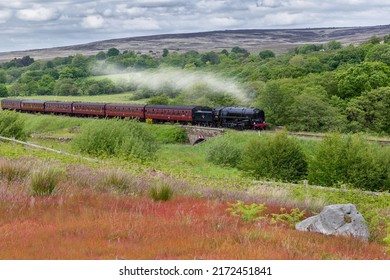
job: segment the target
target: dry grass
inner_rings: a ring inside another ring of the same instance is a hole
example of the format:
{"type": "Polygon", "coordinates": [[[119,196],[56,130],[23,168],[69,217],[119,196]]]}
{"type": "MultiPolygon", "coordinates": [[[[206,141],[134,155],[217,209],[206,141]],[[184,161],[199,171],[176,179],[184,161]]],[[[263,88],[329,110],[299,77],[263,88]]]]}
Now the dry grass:
{"type": "MultiPolygon", "coordinates": [[[[235,202],[236,196],[231,200],[217,192],[205,198],[190,197],[179,192],[186,184],[167,177],[141,178],[132,176],[122,170],[94,170],[78,166],[68,166],[66,174],[56,187],[54,195],[33,197],[27,187],[29,179],[8,182],[4,179],[0,179],[0,259],[200,259],[389,259],[385,246],[372,242],[365,242],[351,238],[326,236],[320,234],[299,232],[283,225],[270,225],[269,221],[245,223],[227,213],[228,201],[235,202]],[[155,202],[148,195],[147,189],[154,185],[156,180],[167,182],[174,189],[175,197],[166,202],[155,202]]],[[[269,213],[279,213],[281,204],[265,202],[269,213]]]]}
{"type": "Polygon", "coordinates": [[[1,246],[0,259],[386,259],[384,246],[373,243],[368,243],[351,238],[333,237],[299,232],[284,226],[275,227],[265,223],[242,223],[238,218],[230,216],[226,211],[227,206],[225,202],[185,197],[177,197],[170,201],[158,203],[154,202],[149,198],[97,193],[91,190],[75,191],[67,195],[32,198],[26,198],[17,202],[2,200],[0,211],[0,242],[1,246]]]}

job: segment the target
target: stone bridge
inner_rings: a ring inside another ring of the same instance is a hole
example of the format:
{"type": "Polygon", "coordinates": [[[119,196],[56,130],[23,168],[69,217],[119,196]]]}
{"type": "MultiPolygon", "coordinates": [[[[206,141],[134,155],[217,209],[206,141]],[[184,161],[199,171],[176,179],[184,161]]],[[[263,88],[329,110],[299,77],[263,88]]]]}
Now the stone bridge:
{"type": "Polygon", "coordinates": [[[215,128],[196,126],[181,126],[186,130],[190,143],[193,145],[197,144],[211,138],[218,136],[223,135],[224,131],[224,130],[219,128],[215,128]]]}

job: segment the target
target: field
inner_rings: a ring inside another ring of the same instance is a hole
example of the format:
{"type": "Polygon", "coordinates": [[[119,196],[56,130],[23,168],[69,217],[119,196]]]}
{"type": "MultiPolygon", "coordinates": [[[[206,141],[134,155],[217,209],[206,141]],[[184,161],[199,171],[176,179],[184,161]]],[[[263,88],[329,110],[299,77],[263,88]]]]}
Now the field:
{"type": "MultiPolygon", "coordinates": [[[[170,141],[176,128],[165,125],[143,125],[157,138],[160,146],[155,160],[145,162],[109,156],[101,157],[96,163],[12,143],[0,142],[0,241],[2,245],[0,259],[247,259],[339,259],[343,260],[356,259],[368,260],[389,259],[388,236],[388,221],[390,205],[390,196],[385,194],[372,195],[352,189],[319,189],[306,186],[304,182],[297,184],[289,184],[278,182],[261,182],[246,178],[238,168],[215,165],[205,160],[212,141],[195,146],[170,141]],[[306,217],[316,214],[326,205],[336,203],[355,203],[366,219],[371,233],[370,241],[366,242],[351,238],[326,236],[318,234],[297,232],[292,226],[297,217],[290,211],[297,208],[306,217]],[[264,213],[244,219],[244,215],[234,216],[228,209],[242,200],[248,207],[254,203],[266,207],[264,213]],[[44,181],[53,180],[54,188],[49,195],[39,195],[35,181],[41,174],[44,181]],[[151,189],[167,186],[174,196],[166,201],[156,201],[151,194],[151,189]],[[286,217],[285,222],[273,222],[272,217],[286,217]]],[[[83,127],[102,120],[22,114],[27,129],[34,132],[28,141],[75,154],[79,153],[71,143],[57,140],[62,137],[74,138],[83,127]]],[[[249,135],[229,131],[226,136],[242,144],[249,135]]],[[[308,152],[317,145],[318,140],[300,140],[308,152]]]]}
{"type": "MultiPolygon", "coordinates": [[[[0,259],[207,259],[378,259],[388,259],[385,246],[374,242],[366,242],[351,238],[326,236],[299,232],[284,224],[271,224],[269,218],[256,222],[248,222],[232,216],[227,210],[229,203],[244,196],[238,192],[233,192],[230,198],[210,188],[203,191],[203,195],[189,195],[188,192],[201,191],[200,186],[194,187],[182,181],[164,178],[159,178],[170,184],[177,194],[169,201],[153,201],[145,190],[149,188],[155,174],[131,177],[140,195],[127,195],[119,194],[101,180],[107,171],[78,165],[66,165],[66,175],[60,181],[52,196],[38,197],[31,196],[28,180],[20,178],[10,183],[3,180],[0,186],[1,199],[0,210],[1,214],[0,239],[2,246],[0,259]]],[[[267,209],[264,214],[280,214],[281,205],[269,198],[266,203],[267,209]]],[[[21,166],[29,168],[27,161],[15,161],[21,166]]],[[[3,169],[9,161],[0,158],[3,169]]],[[[35,166],[40,164],[35,159],[35,166]]]]}

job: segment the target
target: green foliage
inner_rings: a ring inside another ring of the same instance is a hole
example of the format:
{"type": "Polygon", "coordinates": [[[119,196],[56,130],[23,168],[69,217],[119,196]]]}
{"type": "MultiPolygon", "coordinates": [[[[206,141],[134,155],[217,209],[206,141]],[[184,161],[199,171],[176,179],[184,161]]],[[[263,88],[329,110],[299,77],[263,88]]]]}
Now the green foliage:
{"type": "Polygon", "coordinates": [[[150,191],[150,195],[153,200],[156,201],[167,201],[171,199],[173,195],[173,191],[169,184],[165,182],[163,182],[156,186],[153,186],[150,191]]]}
{"type": "Polygon", "coordinates": [[[390,133],[390,86],[381,88],[365,92],[361,96],[351,99],[346,109],[347,117],[352,125],[358,126],[357,130],[390,133]]]}
{"type": "MultiPolygon", "coordinates": [[[[185,129],[180,127],[169,125],[153,125],[148,128],[149,131],[152,135],[155,140],[160,143],[167,144],[188,143],[189,141],[187,134],[185,129]]],[[[150,121],[151,125],[152,121],[150,121]]]]}
{"type": "Polygon", "coordinates": [[[28,133],[25,129],[25,123],[23,119],[18,115],[18,113],[11,111],[0,111],[0,135],[6,137],[13,137],[17,139],[23,140],[27,139],[28,135],[30,135],[28,133]]]}
{"type": "Polygon", "coordinates": [[[275,53],[270,50],[263,50],[265,51],[261,51],[259,54],[259,57],[263,59],[266,59],[275,57],[275,53]]]}
{"type": "Polygon", "coordinates": [[[343,98],[349,98],[359,96],[362,92],[386,86],[390,84],[390,68],[385,64],[381,62],[364,62],[358,65],[350,67],[337,73],[338,85],[338,95],[343,98]]]}
{"type": "Polygon", "coordinates": [[[242,159],[239,166],[243,171],[258,179],[262,178],[282,180],[284,181],[295,182],[305,178],[307,171],[307,163],[306,158],[299,143],[295,139],[289,138],[286,133],[278,133],[269,137],[261,136],[257,139],[250,141],[246,147],[242,155],[242,159]]]}
{"type": "Polygon", "coordinates": [[[152,159],[155,156],[158,146],[151,134],[145,127],[132,120],[122,120],[113,119],[109,120],[102,120],[86,124],[81,128],[81,132],[74,140],[74,146],[80,151],[95,156],[119,156],[128,159],[135,158],[143,161],[152,159]]]}
{"type": "Polygon", "coordinates": [[[308,178],[310,183],[328,186],[334,186],[343,183],[352,185],[356,187],[372,191],[385,190],[390,190],[390,163],[389,150],[369,143],[357,135],[351,136],[343,136],[335,134],[333,135],[328,135],[321,141],[315,154],[311,159],[309,165],[309,171],[308,178]]]}
{"type": "Polygon", "coordinates": [[[246,204],[242,201],[237,201],[237,202],[233,204],[229,204],[229,208],[225,209],[230,213],[231,216],[238,217],[244,222],[248,222],[251,223],[256,221],[263,220],[267,218],[267,216],[263,214],[267,209],[265,205],[263,204],[258,204],[254,203],[250,204],[246,204]]]}
{"type": "Polygon", "coordinates": [[[380,45],[376,45],[369,50],[366,56],[366,61],[368,61],[375,62],[373,61],[382,62],[386,64],[386,65],[390,66],[390,45],[388,44],[378,44],[380,45]]]}
{"type": "Polygon", "coordinates": [[[8,92],[7,88],[4,84],[0,84],[0,97],[6,97],[8,96],[8,92]]]}
{"type": "Polygon", "coordinates": [[[322,90],[318,87],[312,90],[316,92],[311,92],[311,88],[306,89],[304,93],[294,98],[294,102],[291,105],[289,112],[291,113],[287,126],[289,130],[298,131],[327,132],[333,130],[343,130],[344,125],[344,121],[343,117],[336,108],[331,105],[324,95],[317,94],[322,90]]]}
{"type": "Polygon", "coordinates": [[[120,52],[117,48],[110,48],[107,52],[107,57],[110,57],[117,56],[121,53],[120,52]]]}
{"type": "Polygon", "coordinates": [[[241,157],[241,151],[234,142],[226,138],[220,138],[222,139],[217,139],[212,142],[208,147],[206,153],[206,160],[214,164],[219,165],[225,166],[236,167],[240,161],[241,157]]]}
{"type": "Polygon", "coordinates": [[[255,105],[262,109],[266,112],[267,122],[273,125],[284,125],[287,123],[290,116],[289,108],[294,101],[291,85],[290,85],[288,80],[283,80],[279,81],[271,81],[267,83],[264,90],[259,96],[255,105]]]}
{"type": "Polygon", "coordinates": [[[342,44],[339,42],[335,40],[330,41],[326,46],[326,49],[331,50],[337,50],[342,48],[342,44]]]}
{"type": "Polygon", "coordinates": [[[58,183],[61,179],[63,175],[63,171],[55,167],[46,166],[48,167],[39,168],[32,172],[30,180],[30,185],[31,191],[33,196],[44,196],[51,195],[58,183]]]}
{"type": "Polygon", "coordinates": [[[285,208],[282,208],[280,209],[281,213],[279,214],[273,213],[271,214],[272,218],[271,220],[271,224],[275,224],[279,223],[284,224],[292,228],[294,228],[297,223],[301,221],[305,218],[305,212],[303,209],[302,211],[298,208],[292,208],[289,213],[285,208]]]}

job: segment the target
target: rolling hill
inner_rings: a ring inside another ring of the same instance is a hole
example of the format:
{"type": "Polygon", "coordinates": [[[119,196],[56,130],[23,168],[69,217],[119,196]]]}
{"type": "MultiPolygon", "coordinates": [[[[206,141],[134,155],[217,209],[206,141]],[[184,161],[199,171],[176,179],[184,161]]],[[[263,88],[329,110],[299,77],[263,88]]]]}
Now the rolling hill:
{"type": "Polygon", "coordinates": [[[78,53],[86,55],[93,55],[100,51],[106,51],[110,48],[114,47],[120,50],[132,50],[147,53],[151,51],[156,53],[161,52],[165,48],[172,51],[183,51],[196,50],[200,52],[211,51],[219,51],[223,49],[230,49],[235,46],[239,46],[255,53],[262,50],[270,49],[277,53],[281,53],[302,44],[315,43],[315,44],[326,43],[332,40],[336,40],[346,45],[351,44],[358,44],[367,40],[373,36],[382,36],[390,34],[390,25],[383,25],[381,26],[359,27],[310,28],[302,29],[265,29],[235,30],[215,31],[195,33],[157,35],[116,39],[100,41],[77,45],[51,48],[0,53],[0,62],[8,61],[16,57],[30,56],[36,59],[50,59],[57,57],[72,55],[78,53]]]}

